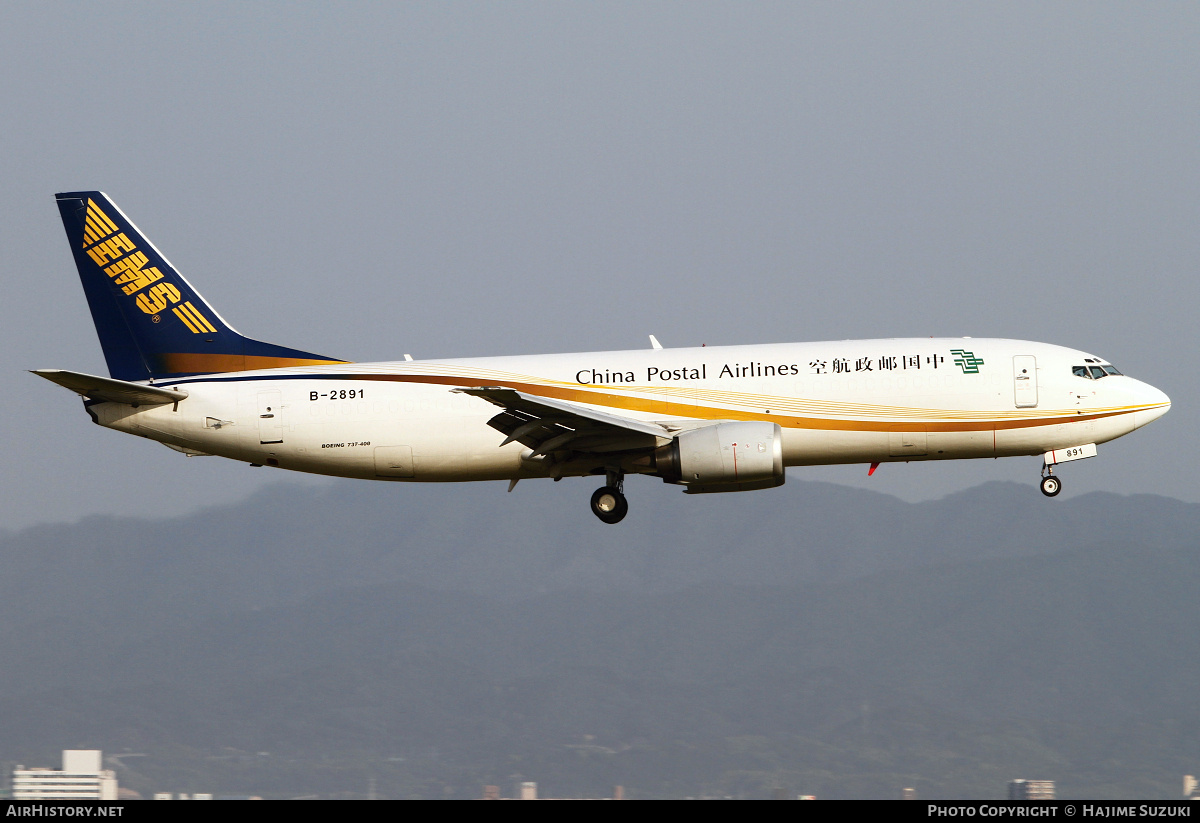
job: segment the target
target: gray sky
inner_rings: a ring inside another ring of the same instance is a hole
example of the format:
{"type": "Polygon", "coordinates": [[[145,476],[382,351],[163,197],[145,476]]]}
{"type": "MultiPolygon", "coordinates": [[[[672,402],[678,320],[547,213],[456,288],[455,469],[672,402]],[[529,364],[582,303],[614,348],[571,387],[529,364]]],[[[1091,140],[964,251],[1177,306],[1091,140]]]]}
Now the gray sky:
{"type": "MultiPolygon", "coordinates": [[[[165,515],[233,499],[284,474],[213,458],[187,459],[158,445],[94,427],[71,394],[22,371],[50,367],[107,373],[51,195],[58,190],[104,189],[238,330],[266,341],[356,360],[643,348],[651,331],[667,346],[960,334],[1033,339],[1088,349],[1169,393],[1175,405],[1168,417],[1064,469],[1064,498],[1089,491],[1150,492],[1199,501],[1197,387],[1188,358],[1196,349],[1200,110],[1200,7],[1195,4],[740,4],[697,3],[485,4],[261,4],[0,3],[0,118],[5,291],[0,320],[10,390],[2,394],[4,456],[0,529],[97,513],[165,515]]],[[[864,466],[793,470],[795,476],[849,483],[922,500],[997,477],[1035,483],[1038,458],[885,466],[868,481],[864,466]]],[[[593,483],[573,480],[582,507],[593,483]]]]}

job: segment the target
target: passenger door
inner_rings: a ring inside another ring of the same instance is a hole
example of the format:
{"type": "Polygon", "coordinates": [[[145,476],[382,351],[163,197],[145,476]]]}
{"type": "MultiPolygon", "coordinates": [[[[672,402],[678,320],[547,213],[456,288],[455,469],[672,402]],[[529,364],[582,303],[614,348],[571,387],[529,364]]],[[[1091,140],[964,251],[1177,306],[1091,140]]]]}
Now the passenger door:
{"type": "Polygon", "coordinates": [[[1035,356],[1027,355],[1013,356],[1014,399],[1016,408],[1033,408],[1038,406],[1037,368],[1035,356]]]}

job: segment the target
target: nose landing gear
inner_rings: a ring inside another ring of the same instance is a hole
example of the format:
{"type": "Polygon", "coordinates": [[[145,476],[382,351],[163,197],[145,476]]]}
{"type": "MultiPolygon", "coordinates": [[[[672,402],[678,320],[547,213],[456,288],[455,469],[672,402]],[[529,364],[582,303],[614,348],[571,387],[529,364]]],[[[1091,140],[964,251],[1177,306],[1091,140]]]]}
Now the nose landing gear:
{"type": "Polygon", "coordinates": [[[591,497],[590,505],[593,513],[603,522],[607,524],[615,524],[621,521],[628,512],[628,503],[623,493],[623,472],[610,470],[607,474],[607,485],[596,490],[591,497]]]}
{"type": "Polygon", "coordinates": [[[1042,471],[1042,477],[1040,483],[1040,488],[1043,494],[1048,497],[1053,497],[1058,495],[1062,488],[1061,480],[1053,474],[1054,464],[1049,459],[1045,459],[1043,464],[1042,471]]]}
{"type": "Polygon", "coordinates": [[[1048,497],[1053,497],[1059,494],[1061,490],[1061,480],[1050,473],[1042,477],[1040,485],[1042,493],[1048,497]]]}
{"type": "Polygon", "coordinates": [[[1052,450],[1045,453],[1042,471],[1041,490],[1044,495],[1051,497],[1058,495],[1061,490],[1061,480],[1053,475],[1054,466],[1061,463],[1084,459],[1096,456],[1097,452],[1096,444],[1090,443],[1066,448],[1052,450]]]}

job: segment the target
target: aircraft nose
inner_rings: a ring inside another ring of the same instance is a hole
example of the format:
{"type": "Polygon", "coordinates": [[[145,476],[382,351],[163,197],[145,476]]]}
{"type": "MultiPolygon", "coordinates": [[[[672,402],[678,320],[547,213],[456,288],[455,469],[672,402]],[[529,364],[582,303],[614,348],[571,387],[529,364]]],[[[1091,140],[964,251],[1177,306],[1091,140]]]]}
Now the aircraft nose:
{"type": "Polygon", "coordinates": [[[1136,404],[1146,407],[1136,412],[1134,417],[1136,426],[1141,427],[1165,415],[1171,408],[1170,398],[1162,391],[1148,384],[1138,382],[1135,394],[1136,404]]]}

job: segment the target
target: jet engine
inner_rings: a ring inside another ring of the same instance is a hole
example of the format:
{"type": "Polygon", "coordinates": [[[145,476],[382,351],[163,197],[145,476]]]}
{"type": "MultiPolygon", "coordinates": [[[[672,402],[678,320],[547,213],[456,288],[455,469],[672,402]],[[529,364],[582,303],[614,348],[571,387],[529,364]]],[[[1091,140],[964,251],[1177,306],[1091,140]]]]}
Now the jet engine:
{"type": "Polygon", "coordinates": [[[781,430],[778,424],[767,422],[729,422],[710,425],[684,432],[655,451],[655,474],[666,482],[686,485],[686,493],[711,493],[755,490],[780,486],[785,482],[781,430]]]}

